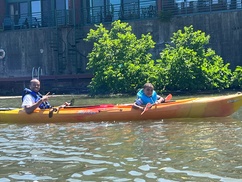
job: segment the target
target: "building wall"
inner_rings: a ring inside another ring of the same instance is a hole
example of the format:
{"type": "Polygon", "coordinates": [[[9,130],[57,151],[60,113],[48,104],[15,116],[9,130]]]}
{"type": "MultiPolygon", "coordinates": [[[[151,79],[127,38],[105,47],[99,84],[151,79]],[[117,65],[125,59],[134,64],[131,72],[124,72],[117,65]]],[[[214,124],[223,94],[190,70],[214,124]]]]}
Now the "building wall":
{"type": "Polygon", "coordinates": [[[173,36],[173,33],[179,30],[184,28],[184,26],[188,26],[193,25],[195,31],[197,30],[201,30],[207,34],[205,35],[210,35],[210,42],[209,47],[215,50],[217,54],[221,56],[226,63],[230,63],[233,70],[237,65],[242,65],[242,11],[234,11],[232,12],[226,12],[203,14],[196,14],[185,16],[175,16],[171,22],[165,23],[158,20],[148,21],[135,21],[129,22],[132,27],[135,34],[139,36],[142,33],[146,34],[146,33],[150,32],[153,38],[156,43],[156,47],[153,51],[153,55],[158,58],[161,51],[165,46],[165,43],[170,43],[170,37],[173,36]]]}
{"type": "MultiPolygon", "coordinates": [[[[76,30],[74,27],[63,27],[59,29],[53,28],[35,28],[31,29],[0,32],[0,47],[4,49],[6,53],[5,59],[0,60],[0,77],[18,77],[29,76],[32,74],[33,68],[41,68],[41,75],[53,75],[66,74],[73,75],[83,73],[87,73],[86,67],[87,59],[86,57],[92,48],[92,44],[82,40],[76,41],[75,37],[79,30],[84,38],[89,31],[94,26],[89,25],[76,30]]],[[[227,62],[231,62],[231,68],[234,68],[238,65],[242,65],[242,43],[241,39],[242,35],[242,11],[238,11],[234,12],[229,12],[209,14],[203,14],[188,16],[178,16],[172,19],[172,21],[167,23],[161,22],[157,19],[151,20],[146,20],[132,21],[128,22],[132,27],[134,32],[138,37],[142,34],[151,33],[156,44],[156,48],[152,52],[154,57],[158,57],[161,50],[165,47],[165,43],[170,42],[170,38],[177,30],[181,29],[185,26],[193,25],[195,30],[201,30],[210,35],[210,47],[227,62]]],[[[104,24],[108,26],[110,24],[104,24]]]]}
{"type": "Polygon", "coordinates": [[[1,0],[0,3],[0,27],[2,27],[3,19],[5,15],[5,7],[6,5],[5,0],[1,0]]]}

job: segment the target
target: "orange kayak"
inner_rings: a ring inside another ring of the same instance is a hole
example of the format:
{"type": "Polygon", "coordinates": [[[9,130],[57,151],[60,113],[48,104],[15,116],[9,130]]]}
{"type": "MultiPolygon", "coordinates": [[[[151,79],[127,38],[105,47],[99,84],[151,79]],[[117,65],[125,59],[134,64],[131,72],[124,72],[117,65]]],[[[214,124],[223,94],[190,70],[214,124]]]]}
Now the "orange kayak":
{"type": "Polygon", "coordinates": [[[26,114],[22,108],[12,109],[0,109],[0,123],[45,123],[68,122],[78,122],[101,121],[126,121],[149,120],[157,120],[171,118],[193,118],[216,117],[225,117],[230,115],[237,111],[242,105],[242,94],[240,93],[231,95],[210,97],[193,98],[171,101],[167,103],[163,103],[155,105],[151,108],[141,115],[141,110],[132,107],[132,104],[117,104],[119,105],[108,104],[88,106],[71,106],[63,108],[57,108],[53,113],[48,109],[41,110],[39,109],[35,110],[35,112],[31,114],[26,114]]]}

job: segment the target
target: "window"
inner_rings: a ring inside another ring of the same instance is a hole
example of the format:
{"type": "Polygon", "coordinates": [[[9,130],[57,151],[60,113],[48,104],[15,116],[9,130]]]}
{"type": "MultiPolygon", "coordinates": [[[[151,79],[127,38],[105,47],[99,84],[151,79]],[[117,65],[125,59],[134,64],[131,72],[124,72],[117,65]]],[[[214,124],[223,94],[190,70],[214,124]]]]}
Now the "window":
{"type": "Polygon", "coordinates": [[[41,3],[39,0],[37,1],[32,1],[31,4],[31,9],[32,17],[30,17],[31,19],[31,23],[33,27],[38,27],[41,23],[41,3]]]}
{"type": "Polygon", "coordinates": [[[121,10],[121,17],[119,18],[124,19],[129,19],[138,18],[139,16],[139,0],[123,0],[123,3],[121,7],[122,7],[121,10]]]}
{"type": "Polygon", "coordinates": [[[115,20],[119,19],[119,14],[120,8],[121,0],[110,0],[111,11],[113,14],[113,20],[115,20]]]}
{"type": "Polygon", "coordinates": [[[104,13],[104,0],[90,0],[90,14],[91,22],[94,23],[102,22],[102,20],[104,16],[103,11],[104,13]]]}
{"type": "Polygon", "coordinates": [[[141,18],[145,18],[155,16],[156,12],[156,1],[154,0],[150,1],[144,0],[140,0],[140,14],[141,18]]]}
{"type": "Polygon", "coordinates": [[[65,25],[66,23],[66,0],[56,0],[56,11],[57,25],[65,25]]]}
{"type": "Polygon", "coordinates": [[[20,4],[20,17],[26,17],[28,14],[28,3],[27,2],[23,2],[21,3],[20,4]]]}

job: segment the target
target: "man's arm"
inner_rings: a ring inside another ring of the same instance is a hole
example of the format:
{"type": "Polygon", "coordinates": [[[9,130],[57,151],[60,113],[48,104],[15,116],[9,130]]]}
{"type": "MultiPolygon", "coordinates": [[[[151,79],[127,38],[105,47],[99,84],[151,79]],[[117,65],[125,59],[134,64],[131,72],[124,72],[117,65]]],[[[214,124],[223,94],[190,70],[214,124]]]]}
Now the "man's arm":
{"type": "Polygon", "coordinates": [[[42,102],[44,102],[48,100],[48,96],[46,95],[42,97],[39,101],[35,103],[31,103],[31,97],[30,95],[26,95],[23,102],[22,107],[26,110],[24,111],[28,114],[32,114],[30,113],[34,112],[34,110],[38,108],[42,102]]]}

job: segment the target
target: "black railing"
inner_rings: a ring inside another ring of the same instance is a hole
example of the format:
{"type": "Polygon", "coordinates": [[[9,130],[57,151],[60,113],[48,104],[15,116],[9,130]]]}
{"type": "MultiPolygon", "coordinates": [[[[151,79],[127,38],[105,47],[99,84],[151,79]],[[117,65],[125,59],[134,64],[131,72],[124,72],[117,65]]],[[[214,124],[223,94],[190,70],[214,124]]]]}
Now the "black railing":
{"type": "Polygon", "coordinates": [[[108,6],[97,6],[90,8],[70,10],[61,10],[50,12],[45,12],[33,13],[30,15],[25,14],[21,14],[16,16],[10,16],[0,17],[0,26],[4,30],[10,30],[43,27],[63,26],[76,25],[97,24],[105,22],[111,22],[119,19],[122,20],[127,20],[156,18],[167,13],[171,16],[192,14],[199,13],[210,13],[216,11],[242,10],[242,5],[241,1],[233,0],[228,1],[220,0],[215,1],[213,0],[196,0],[192,1],[190,0],[164,1],[158,6],[155,0],[146,1],[142,1],[123,4],[111,4],[108,6]]]}
{"type": "Polygon", "coordinates": [[[25,29],[41,27],[42,25],[41,17],[41,13],[40,12],[38,13],[33,13],[32,15],[24,14],[16,15],[12,16],[8,16],[0,17],[0,22],[2,26],[1,26],[3,30],[8,30],[25,29]]]}
{"type": "Polygon", "coordinates": [[[46,11],[35,13],[30,14],[32,15],[26,14],[22,14],[15,16],[9,16],[7,15],[3,17],[0,17],[0,26],[4,31],[7,30],[27,29],[33,28],[44,27],[52,27],[57,26],[74,25],[73,12],[72,10],[57,10],[53,12],[44,12],[46,11]]]}
{"type": "Polygon", "coordinates": [[[173,14],[177,15],[182,14],[204,13],[205,12],[224,11],[239,9],[242,9],[242,3],[236,0],[225,1],[223,0],[217,0],[216,2],[213,0],[201,0],[191,1],[186,0],[182,1],[175,3],[175,10],[178,10],[173,14]]]}
{"type": "Polygon", "coordinates": [[[111,4],[108,6],[97,6],[92,8],[84,9],[81,10],[83,19],[82,18],[82,23],[85,24],[90,24],[106,22],[111,22],[119,19],[122,20],[142,19],[147,18],[157,17],[157,6],[155,2],[156,1],[143,1],[139,3],[135,2],[123,4],[111,4]]]}

